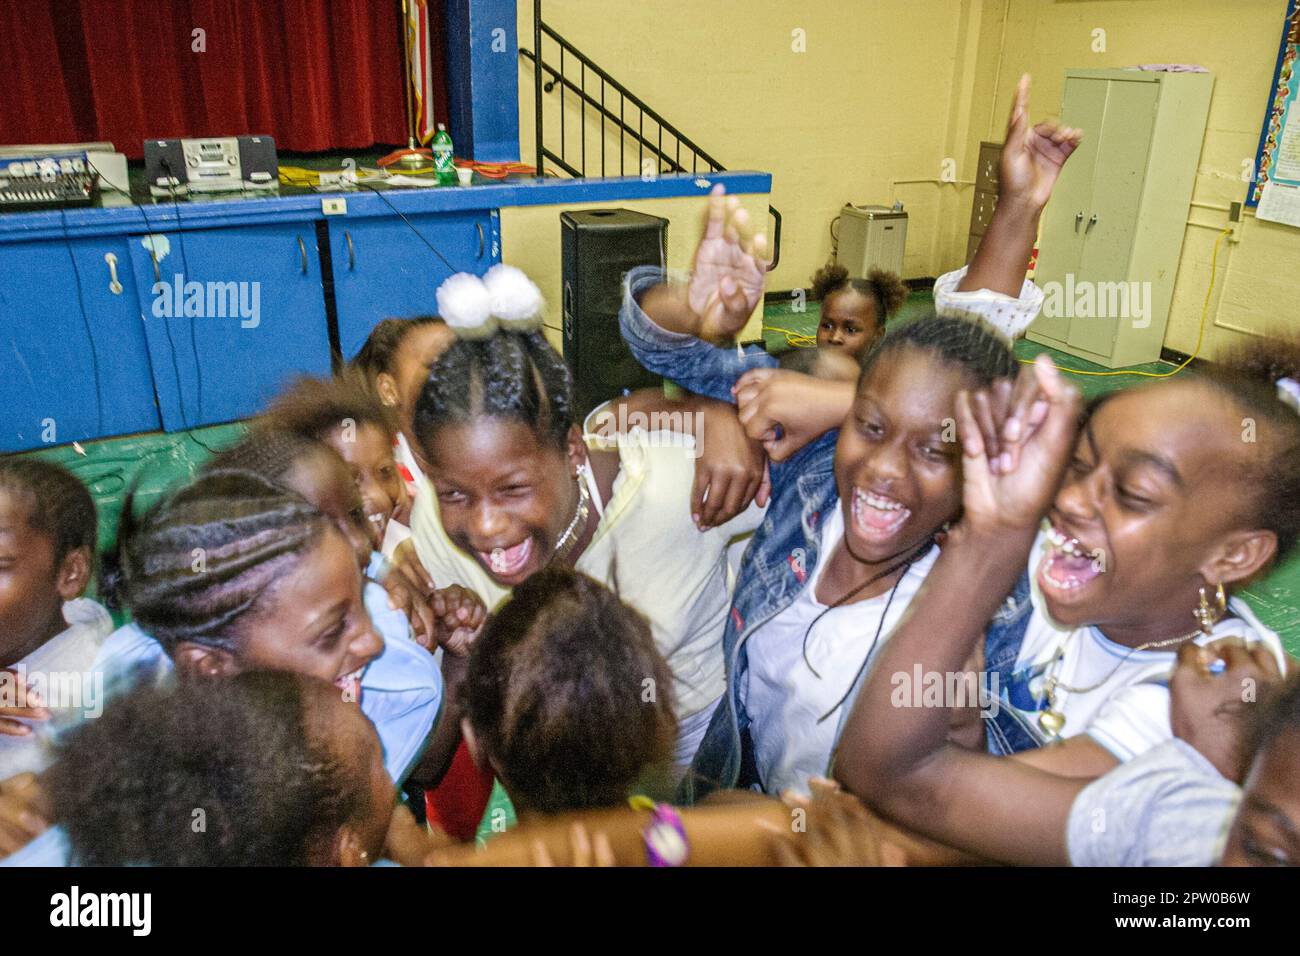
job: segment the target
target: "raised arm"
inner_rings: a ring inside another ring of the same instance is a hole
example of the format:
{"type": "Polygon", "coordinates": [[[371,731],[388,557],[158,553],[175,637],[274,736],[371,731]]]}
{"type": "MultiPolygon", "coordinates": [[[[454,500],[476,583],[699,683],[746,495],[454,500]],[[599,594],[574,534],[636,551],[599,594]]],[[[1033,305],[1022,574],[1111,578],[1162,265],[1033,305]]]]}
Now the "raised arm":
{"type": "Polygon", "coordinates": [[[1043,864],[1066,863],[1065,827],[1071,803],[1088,780],[1055,775],[1018,761],[966,750],[948,742],[950,710],[947,706],[912,706],[924,697],[898,691],[918,679],[950,685],[949,675],[959,675],[993,614],[1023,569],[1039,518],[1051,500],[1073,443],[1079,405],[1078,393],[1041,357],[1030,376],[1026,372],[1013,395],[1003,391],[958,396],[958,423],[963,449],[963,519],[954,529],[903,622],[883,648],[846,722],[835,759],[835,777],[884,815],[921,834],[967,852],[1005,862],[1043,864]]]}
{"type": "Polygon", "coordinates": [[[621,331],[634,356],[647,369],[671,379],[692,392],[729,402],[735,381],[750,368],[775,367],[775,359],[759,347],[737,348],[715,344],[732,341],[761,301],[767,267],[765,237],[751,230],[747,214],[719,183],[710,194],[705,228],[695,255],[689,285],[670,285],[661,269],[647,266],[634,269],[627,276],[620,319],[621,331]]]}
{"type": "Polygon", "coordinates": [[[753,369],[740,377],[734,390],[740,421],[749,437],[760,442],[773,462],[785,461],[794,453],[828,431],[839,428],[852,408],[856,389],[856,381],[819,379],[805,374],[782,369],[753,369]]]}
{"type": "Polygon", "coordinates": [[[1082,131],[1045,121],[1031,127],[1028,118],[1030,79],[1027,74],[1021,77],[1013,102],[999,164],[998,201],[990,224],[956,291],[962,292],[985,289],[1015,297],[1020,296],[1032,248],[1037,236],[1039,219],[1064,164],[1081,140],[1082,131]]]}

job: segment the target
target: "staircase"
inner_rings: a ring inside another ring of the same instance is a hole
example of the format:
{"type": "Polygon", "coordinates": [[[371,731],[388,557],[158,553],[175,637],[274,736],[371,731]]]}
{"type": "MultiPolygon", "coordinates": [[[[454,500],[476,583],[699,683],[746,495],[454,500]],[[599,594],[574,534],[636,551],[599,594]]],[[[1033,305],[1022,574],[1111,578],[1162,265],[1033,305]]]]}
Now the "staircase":
{"type": "MultiPolygon", "coordinates": [[[[519,55],[534,65],[535,166],[540,174],[549,167],[571,177],[616,176],[634,175],[649,177],[665,174],[722,172],[727,168],[542,20],[541,0],[534,0],[533,50],[520,47],[519,55]],[[558,94],[559,122],[550,124],[555,149],[547,145],[544,98],[558,94]],[[579,110],[578,129],[569,131],[567,115],[576,101],[579,110]],[[588,155],[588,141],[598,139],[591,132],[593,124],[598,126],[599,157],[588,155]],[[569,150],[575,133],[580,145],[569,150]],[[610,158],[611,149],[617,153],[617,165],[610,158]]],[[[774,206],[767,207],[773,220],[772,240],[773,268],[779,263],[781,239],[781,214],[774,206]]]]}

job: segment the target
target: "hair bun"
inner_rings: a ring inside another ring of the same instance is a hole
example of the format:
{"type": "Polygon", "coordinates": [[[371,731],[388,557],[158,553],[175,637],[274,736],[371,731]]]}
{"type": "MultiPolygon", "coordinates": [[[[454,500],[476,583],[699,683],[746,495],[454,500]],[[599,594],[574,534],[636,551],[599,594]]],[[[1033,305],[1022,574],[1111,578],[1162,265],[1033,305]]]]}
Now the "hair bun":
{"type": "Polygon", "coordinates": [[[504,326],[516,331],[532,331],[540,326],[544,301],[541,291],[535,283],[519,268],[499,262],[489,269],[483,280],[489,294],[492,315],[504,326]]]}
{"type": "Polygon", "coordinates": [[[492,299],[488,289],[482,278],[472,274],[463,272],[452,275],[439,286],[436,293],[436,301],[440,317],[462,338],[486,338],[496,330],[496,323],[492,315],[492,299]]]}

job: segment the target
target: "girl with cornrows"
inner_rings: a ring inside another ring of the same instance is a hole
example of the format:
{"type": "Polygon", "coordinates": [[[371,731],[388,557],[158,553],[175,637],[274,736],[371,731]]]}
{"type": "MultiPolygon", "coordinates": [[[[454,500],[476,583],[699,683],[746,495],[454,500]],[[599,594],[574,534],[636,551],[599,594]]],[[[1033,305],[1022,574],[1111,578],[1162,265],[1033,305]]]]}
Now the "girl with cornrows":
{"type": "MultiPolygon", "coordinates": [[[[439,312],[460,337],[435,363],[415,408],[414,433],[430,467],[431,489],[417,494],[411,523],[415,550],[425,575],[442,587],[453,582],[472,589],[492,608],[514,587],[551,563],[576,569],[615,589],[625,601],[647,616],[658,647],[670,663],[672,687],[653,681],[632,692],[675,700],[680,720],[675,760],[680,767],[689,763],[723,688],[720,642],[728,595],[726,549],[730,539],[755,528],[762,514],[756,507],[706,530],[691,520],[696,451],[690,439],[639,430],[615,439],[585,438],[575,419],[571,376],[560,355],[546,341],[540,329],[541,298],[535,286],[517,270],[498,265],[483,279],[462,274],[449,279],[439,291],[439,312]]],[[[746,441],[731,409],[718,402],[695,400],[685,407],[702,412],[710,442],[746,441]]]]}
{"type": "MultiPolygon", "coordinates": [[[[960,462],[951,427],[957,393],[1014,378],[1018,367],[1007,341],[1035,317],[1042,294],[1023,278],[1039,215],[1079,134],[1042,123],[1031,131],[1027,117],[1027,83],[1021,83],[1002,155],[1002,195],[994,221],[968,269],[944,276],[936,286],[936,306],[963,317],[929,316],[891,330],[864,362],[856,383],[818,382],[793,373],[755,369],[736,391],[752,437],[764,437],[772,453],[772,504],[744,559],[725,633],[729,688],[682,789],[685,800],[697,800],[716,788],[760,786],[767,793],[806,789],[809,779],[825,774],[856,684],[915,596],[938,555],[937,537],[960,513],[960,462]],[[753,376],[769,375],[798,382],[797,417],[779,412],[780,439],[748,405],[753,376]]],[[[653,371],[670,374],[690,390],[721,396],[737,386],[734,352],[710,343],[737,332],[763,294],[762,237],[742,241],[748,225],[742,210],[715,191],[690,288],[674,290],[651,269],[632,272],[621,322],[636,358],[653,371]]]]}

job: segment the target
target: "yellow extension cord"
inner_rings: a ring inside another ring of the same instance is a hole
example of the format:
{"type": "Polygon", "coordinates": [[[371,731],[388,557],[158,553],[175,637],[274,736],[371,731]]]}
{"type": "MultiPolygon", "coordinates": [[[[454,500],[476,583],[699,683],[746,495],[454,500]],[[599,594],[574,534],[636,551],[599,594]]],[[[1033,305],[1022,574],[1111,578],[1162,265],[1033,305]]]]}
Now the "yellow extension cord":
{"type": "Polygon", "coordinates": [[[779,333],[784,335],[788,346],[792,348],[810,348],[816,346],[816,335],[810,335],[786,328],[764,325],[761,331],[779,333]]]}
{"type": "MultiPolygon", "coordinates": [[[[1197,342],[1193,353],[1180,365],[1168,372],[1155,373],[1137,370],[1095,371],[1087,371],[1057,366],[1061,371],[1088,376],[1105,377],[1127,375],[1156,378],[1167,378],[1179,373],[1198,357],[1202,346],[1209,304],[1215,284],[1217,269],[1217,257],[1222,239],[1233,231],[1227,227],[1218,234],[1213,248],[1211,266],[1211,276],[1204,302],[1197,342]]],[[[1033,360],[1019,359],[1022,364],[1032,364],[1033,360]]]]}

